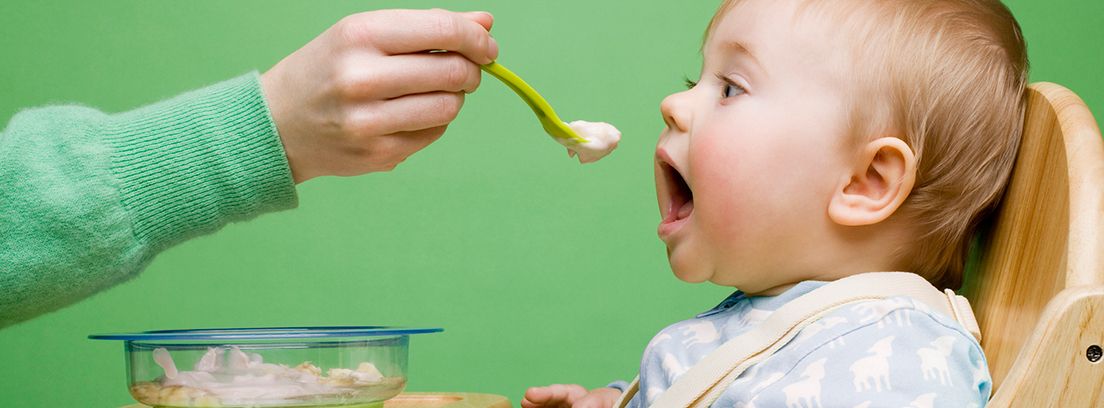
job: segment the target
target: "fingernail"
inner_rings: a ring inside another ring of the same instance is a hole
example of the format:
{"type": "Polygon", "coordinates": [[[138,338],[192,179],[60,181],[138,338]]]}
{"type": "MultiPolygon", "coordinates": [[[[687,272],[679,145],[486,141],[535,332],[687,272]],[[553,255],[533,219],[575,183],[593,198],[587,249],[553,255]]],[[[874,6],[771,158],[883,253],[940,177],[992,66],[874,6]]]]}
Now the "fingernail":
{"type": "Polygon", "coordinates": [[[488,57],[493,61],[497,59],[499,52],[499,46],[495,38],[491,36],[488,45],[488,57]]]}
{"type": "Polygon", "coordinates": [[[482,17],[482,18],[490,20],[491,24],[493,24],[494,17],[491,13],[484,11],[472,11],[468,12],[461,13],[471,18],[475,19],[482,17]]]}

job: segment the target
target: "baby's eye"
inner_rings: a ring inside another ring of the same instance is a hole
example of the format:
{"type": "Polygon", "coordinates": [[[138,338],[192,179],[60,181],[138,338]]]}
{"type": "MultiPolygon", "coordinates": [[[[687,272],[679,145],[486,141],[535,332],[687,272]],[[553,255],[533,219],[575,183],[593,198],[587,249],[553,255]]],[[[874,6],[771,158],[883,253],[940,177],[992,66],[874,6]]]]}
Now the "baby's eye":
{"type": "Polygon", "coordinates": [[[721,95],[725,98],[741,95],[746,93],[746,90],[739,85],[730,83],[726,84],[721,95]]]}
{"type": "Polygon", "coordinates": [[[737,83],[733,80],[721,74],[717,74],[718,79],[724,86],[722,89],[722,97],[727,98],[742,95],[747,93],[746,89],[742,86],[737,83]]]}

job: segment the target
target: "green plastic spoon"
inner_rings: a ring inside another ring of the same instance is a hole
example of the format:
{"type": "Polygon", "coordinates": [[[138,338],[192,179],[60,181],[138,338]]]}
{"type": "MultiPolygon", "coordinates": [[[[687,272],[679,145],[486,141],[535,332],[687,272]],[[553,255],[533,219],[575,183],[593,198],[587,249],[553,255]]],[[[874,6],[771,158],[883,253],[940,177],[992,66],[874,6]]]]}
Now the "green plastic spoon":
{"type": "Polygon", "coordinates": [[[587,143],[588,140],[580,136],[576,132],[560,119],[545,99],[534,89],[518,76],[497,62],[492,62],[481,66],[482,70],[492,75],[504,83],[526,102],[536,115],[547,134],[555,138],[571,144],[578,144],[587,143]]]}

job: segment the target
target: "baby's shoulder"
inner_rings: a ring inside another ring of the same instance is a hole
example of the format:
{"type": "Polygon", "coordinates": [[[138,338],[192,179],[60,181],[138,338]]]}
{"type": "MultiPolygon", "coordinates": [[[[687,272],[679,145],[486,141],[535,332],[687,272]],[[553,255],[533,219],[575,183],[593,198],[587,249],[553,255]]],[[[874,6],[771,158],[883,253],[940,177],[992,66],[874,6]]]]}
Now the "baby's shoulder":
{"type": "MultiPolygon", "coordinates": [[[[894,385],[912,383],[918,386],[930,382],[932,364],[941,367],[941,371],[960,378],[953,382],[958,386],[969,384],[968,389],[988,391],[989,377],[986,360],[979,343],[968,331],[950,317],[935,311],[922,302],[906,297],[892,297],[847,305],[834,310],[806,327],[758,368],[773,371],[787,372],[798,378],[813,364],[828,372],[849,373],[858,381],[874,366],[897,373],[891,379],[894,385]]],[[[938,385],[951,385],[949,380],[938,385]]]]}
{"type": "Polygon", "coordinates": [[[823,406],[871,406],[911,406],[918,401],[933,400],[942,403],[919,406],[968,406],[982,402],[989,397],[990,383],[987,363],[977,340],[955,321],[910,298],[897,297],[858,303],[836,309],[809,325],[771,357],[755,365],[730,387],[725,401],[755,401],[766,407],[781,404],[806,383],[815,380],[818,386],[839,391],[824,397],[823,406]]]}
{"type": "MultiPolygon", "coordinates": [[[[835,345],[851,340],[862,345],[880,339],[892,338],[892,343],[904,345],[927,346],[936,342],[961,344],[966,352],[981,352],[980,344],[968,331],[952,318],[934,310],[922,302],[908,297],[892,297],[883,299],[860,302],[837,308],[804,328],[786,347],[794,352],[811,351],[816,348],[835,345]]],[[[866,349],[856,351],[867,353],[866,349]]]]}

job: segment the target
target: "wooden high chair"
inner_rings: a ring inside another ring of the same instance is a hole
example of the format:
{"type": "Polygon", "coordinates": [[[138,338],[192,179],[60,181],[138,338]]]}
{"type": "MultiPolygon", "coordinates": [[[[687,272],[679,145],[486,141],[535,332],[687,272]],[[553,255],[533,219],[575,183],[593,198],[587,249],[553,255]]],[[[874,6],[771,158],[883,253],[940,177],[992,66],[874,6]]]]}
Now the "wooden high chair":
{"type": "Polygon", "coordinates": [[[1030,85],[1023,138],[1009,188],[993,219],[982,235],[978,267],[973,270],[963,291],[971,301],[982,331],[982,342],[994,383],[993,407],[1104,407],[1104,363],[1101,354],[1104,343],[1104,146],[1097,123],[1083,101],[1068,89],[1048,82],[1030,85]]]}

